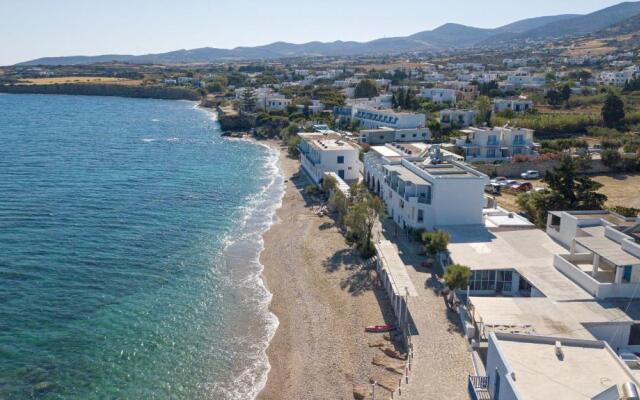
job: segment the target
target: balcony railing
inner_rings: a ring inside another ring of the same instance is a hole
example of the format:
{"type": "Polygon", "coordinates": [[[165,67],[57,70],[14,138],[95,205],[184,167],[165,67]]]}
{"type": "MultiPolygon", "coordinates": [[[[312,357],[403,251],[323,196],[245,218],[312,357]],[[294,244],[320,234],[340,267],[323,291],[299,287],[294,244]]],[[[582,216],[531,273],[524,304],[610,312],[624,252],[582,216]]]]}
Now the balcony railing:
{"type": "Polygon", "coordinates": [[[489,378],[486,376],[475,376],[469,375],[468,382],[468,389],[471,400],[491,400],[490,394],[488,390],[489,382],[489,378]]]}

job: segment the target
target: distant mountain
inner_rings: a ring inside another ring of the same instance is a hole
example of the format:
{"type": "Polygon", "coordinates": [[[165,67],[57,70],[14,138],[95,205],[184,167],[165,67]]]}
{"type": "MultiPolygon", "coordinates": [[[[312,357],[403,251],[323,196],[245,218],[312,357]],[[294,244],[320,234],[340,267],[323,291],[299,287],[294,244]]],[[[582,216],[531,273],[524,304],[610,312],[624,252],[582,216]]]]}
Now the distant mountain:
{"type": "Polygon", "coordinates": [[[601,37],[609,37],[615,35],[640,34],[640,14],[639,14],[624,20],[615,24],[609,26],[595,33],[594,32],[594,36],[601,37]]]}
{"type": "MultiPolygon", "coordinates": [[[[308,56],[345,56],[375,54],[396,54],[406,52],[453,49],[462,49],[472,47],[492,47],[511,44],[530,39],[542,39],[567,36],[578,36],[591,34],[615,25],[636,15],[640,15],[640,2],[626,2],[586,15],[576,15],[572,14],[531,18],[519,21],[494,29],[484,29],[449,23],[430,31],[425,31],[404,37],[383,38],[366,42],[345,41],[323,42],[313,42],[298,44],[278,42],[262,46],[227,49],[212,48],[208,47],[189,50],[179,50],[166,53],[141,55],[112,55],[57,57],[42,58],[26,62],[18,65],[67,65],[117,61],[142,64],[154,63],[161,64],[203,63],[219,61],[269,59],[308,56]]],[[[626,28],[619,29],[630,29],[635,24],[631,21],[626,28]]]]}
{"type": "Polygon", "coordinates": [[[535,29],[550,23],[566,20],[581,16],[580,14],[562,14],[564,15],[548,16],[530,18],[518,21],[493,30],[494,34],[511,33],[523,33],[533,29],[535,29]]]}
{"type": "Polygon", "coordinates": [[[567,36],[583,36],[603,29],[609,26],[613,25],[640,13],[640,2],[625,2],[589,14],[568,19],[549,23],[537,28],[525,32],[520,35],[520,38],[537,39],[567,36]]]}

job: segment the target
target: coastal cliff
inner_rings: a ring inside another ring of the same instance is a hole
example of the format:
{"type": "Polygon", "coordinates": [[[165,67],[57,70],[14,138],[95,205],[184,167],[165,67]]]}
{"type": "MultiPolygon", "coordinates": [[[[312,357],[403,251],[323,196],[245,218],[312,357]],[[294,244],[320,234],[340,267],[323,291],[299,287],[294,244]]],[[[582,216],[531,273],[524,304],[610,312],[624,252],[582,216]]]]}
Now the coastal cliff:
{"type": "Polygon", "coordinates": [[[134,86],[107,84],[98,84],[70,83],[68,84],[19,85],[0,85],[0,93],[27,94],[52,94],[75,95],[102,96],[113,96],[135,98],[145,98],[175,100],[198,100],[202,97],[199,92],[192,89],[180,87],[144,86],[134,86]]]}

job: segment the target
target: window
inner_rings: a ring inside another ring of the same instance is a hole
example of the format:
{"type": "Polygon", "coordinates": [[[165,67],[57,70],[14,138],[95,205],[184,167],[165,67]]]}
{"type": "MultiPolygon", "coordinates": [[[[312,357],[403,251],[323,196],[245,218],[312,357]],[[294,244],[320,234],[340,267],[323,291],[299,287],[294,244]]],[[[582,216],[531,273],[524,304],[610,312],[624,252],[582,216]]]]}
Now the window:
{"type": "Polygon", "coordinates": [[[344,164],[344,156],[337,156],[337,163],[340,164],[344,164]]]}
{"type": "Polygon", "coordinates": [[[418,209],[417,221],[418,223],[422,223],[424,220],[424,215],[423,210],[418,209]]]}
{"type": "Polygon", "coordinates": [[[489,158],[494,158],[496,156],[496,152],[495,148],[491,148],[486,150],[486,157],[489,158]]]}
{"type": "Polygon", "coordinates": [[[484,291],[491,290],[491,291],[495,290],[495,285],[496,271],[473,271],[471,280],[470,281],[470,290],[480,290],[484,291]]]}

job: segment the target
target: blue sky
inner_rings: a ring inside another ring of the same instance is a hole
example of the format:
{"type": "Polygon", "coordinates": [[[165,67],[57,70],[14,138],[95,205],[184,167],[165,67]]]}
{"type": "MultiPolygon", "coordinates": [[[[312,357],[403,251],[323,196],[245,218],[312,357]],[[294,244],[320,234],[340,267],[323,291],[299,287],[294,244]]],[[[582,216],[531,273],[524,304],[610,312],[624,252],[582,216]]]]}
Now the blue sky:
{"type": "Polygon", "coordinates": [[[0,0],[0,66],[45,56],[114,54],[139,54],[170,51],[184,48],[253,46],[282,40],[297,43],[309,41],[353,40],[364,41],[381,37],[405,35],[434,28],[448,21],[480,27],[495,27],[528,17],[569,13],[588,13],[620,2],[622,0],[539,0],[516,2],[512,0],[319,0],[313,1],[293,0],[76,0],[0,0]]]}

